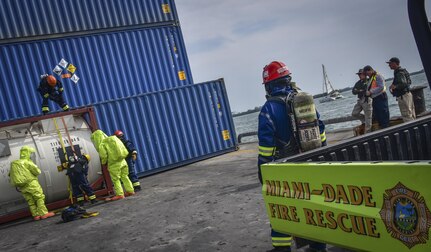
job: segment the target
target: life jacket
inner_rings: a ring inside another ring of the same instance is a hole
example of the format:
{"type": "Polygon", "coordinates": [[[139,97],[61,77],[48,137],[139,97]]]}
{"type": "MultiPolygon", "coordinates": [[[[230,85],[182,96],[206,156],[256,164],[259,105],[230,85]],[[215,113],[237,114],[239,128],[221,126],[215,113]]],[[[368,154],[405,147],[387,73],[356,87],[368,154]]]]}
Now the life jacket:
{"type": "MultiPolygon", "coordinates": [[[[376,79],[377,73],[377,71],[370,79],[369,90],[372,89],[376,88],[378,87],[376,79]]],[[[383,88],[381,92],[375,96],[373,97],[375,97],[383,93],[385,93],[386,89],[386,86],[384,82],[383,84],[383,88]]]]}

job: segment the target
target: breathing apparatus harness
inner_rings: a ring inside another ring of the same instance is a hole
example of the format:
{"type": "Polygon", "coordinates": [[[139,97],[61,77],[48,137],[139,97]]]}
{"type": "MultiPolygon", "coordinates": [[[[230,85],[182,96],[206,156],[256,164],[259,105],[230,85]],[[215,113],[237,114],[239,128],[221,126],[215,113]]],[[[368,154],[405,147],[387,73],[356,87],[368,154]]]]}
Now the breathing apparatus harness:
{"type": "Polygon", "coordinates": [[[287,143],[278,137],[274,136],[276,143],[277,148],[276,149],[275,158],[277,159],[300,153],[297,130],[297,125],[296,125],[294,112],[293,103],[294,98],[297,93],[297,89],[294,89],[286,95],[281,95],[271,96],[271,90],[276,86],[282,85],[280,83],[285,83],[291,86],[291,76],[286,76],[285,78],[276,81],[272,83],[268,83],[265,87],[267,94],[267,101],[280,103],[285,105],[287,115],[289,119],[291,138],[287,143]]]}
{"type": "MultiPolygon", "coordinates": [[[[319,126],[314,103],[312,96],[304,92],[299,93],[296,87],[294,87],[290,81],[290,76],[283,81],[288,83],[292,88],[292,92],[290,92],[286,95],[271,96],[267,97],[267,101],[272,101],[285,104],[286,108],[286,113],[290,120],[291,139],[287,143],[275,136],[277,146],[281,146],[276,151],[276,159],[293,155],[320,147],[321,145],[319,126]]],[[[274,84],[268,85],[270,90],[274,84]]]]}

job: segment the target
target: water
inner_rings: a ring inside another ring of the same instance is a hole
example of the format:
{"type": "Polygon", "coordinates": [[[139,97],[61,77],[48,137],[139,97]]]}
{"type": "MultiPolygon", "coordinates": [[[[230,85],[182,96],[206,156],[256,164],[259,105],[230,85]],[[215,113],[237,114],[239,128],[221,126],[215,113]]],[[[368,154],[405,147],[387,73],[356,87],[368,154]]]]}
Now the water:
{"type": "MultiPolygon", "coordinates": [[[[350,116],[354,105],[358,98],[349,91],[342,92],[344,99],[339,99],[331,102],[323,103],[319,103],[318,99],[315,99],[315,105],[323,120],[332,118],[336,118],[346,116],[350,116]]],[[[249,114],[240,116],[233,118],[237,135],[247,132],[257,131],[258,125],[258,116],[259,112],[249,114]]],[[[425,101],[427,110],[431,111],[431,94],[426,77],[424,73],[421,73],[416,75],[411,76],[412,86],[428,86],[424,89],[425,101]]],[[[330,131],[343,128],[353,127],[359,125],[359,121],[351,121],[342,123],[326,125],[326,130],[330,131]]],[[[395,98],[388,91],[390,116],[400,116],[398,104],[395,98]]],[[[241,142],[250,142],[257,141],[257,136],[243,138],[241,142]]],[[[390,85],[391,81],[386,82],[387,89],[390,85]]],[[[264,90],[262,90],[262,95],[264,95],[264,90]]]]}

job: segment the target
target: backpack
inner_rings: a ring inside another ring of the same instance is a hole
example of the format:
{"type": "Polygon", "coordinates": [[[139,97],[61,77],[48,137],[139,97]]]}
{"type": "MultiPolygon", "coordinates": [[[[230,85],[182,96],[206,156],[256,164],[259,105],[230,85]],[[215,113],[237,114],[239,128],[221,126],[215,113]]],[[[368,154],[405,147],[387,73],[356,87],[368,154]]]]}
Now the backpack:
{"type": "Polygon", "coordinates": [[[400,73],[401,72],[405,75],[407,83],[407,88],[410,89],[410,86],[412,82],[411,81],[410,75],[408,71],[405,69],[401,69],[400,73]]]}
{"type": "Polygon", "coordinates": [[[86,212],[86,210],[76,205],[73,205],[63,210],[61,216],[63,222],[67,222],[74,221],[74,220],[82,218],[82,217],[86,212]]]}

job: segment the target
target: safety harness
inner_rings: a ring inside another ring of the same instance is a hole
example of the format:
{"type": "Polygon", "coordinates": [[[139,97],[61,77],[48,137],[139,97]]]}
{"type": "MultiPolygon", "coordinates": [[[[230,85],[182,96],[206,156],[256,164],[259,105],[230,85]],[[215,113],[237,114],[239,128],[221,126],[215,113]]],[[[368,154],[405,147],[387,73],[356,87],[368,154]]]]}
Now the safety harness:
{"type": "Polygon", "coordinates": [[[276,144],[275,158],[277,159],[293,155],[300,153],[300,150],[298,142],[299,137],[298,136],[295,117],[294,113],[293,100],[297,92],[292,92],[287,95],[279,96],[273,96],[267,97],[267,101],[271,102],[275,102],[283,104],[286,106],[286,111],[287,115],[290,119],[291,138],[288,143],[276,136],[274,136],[276,144]]]}

